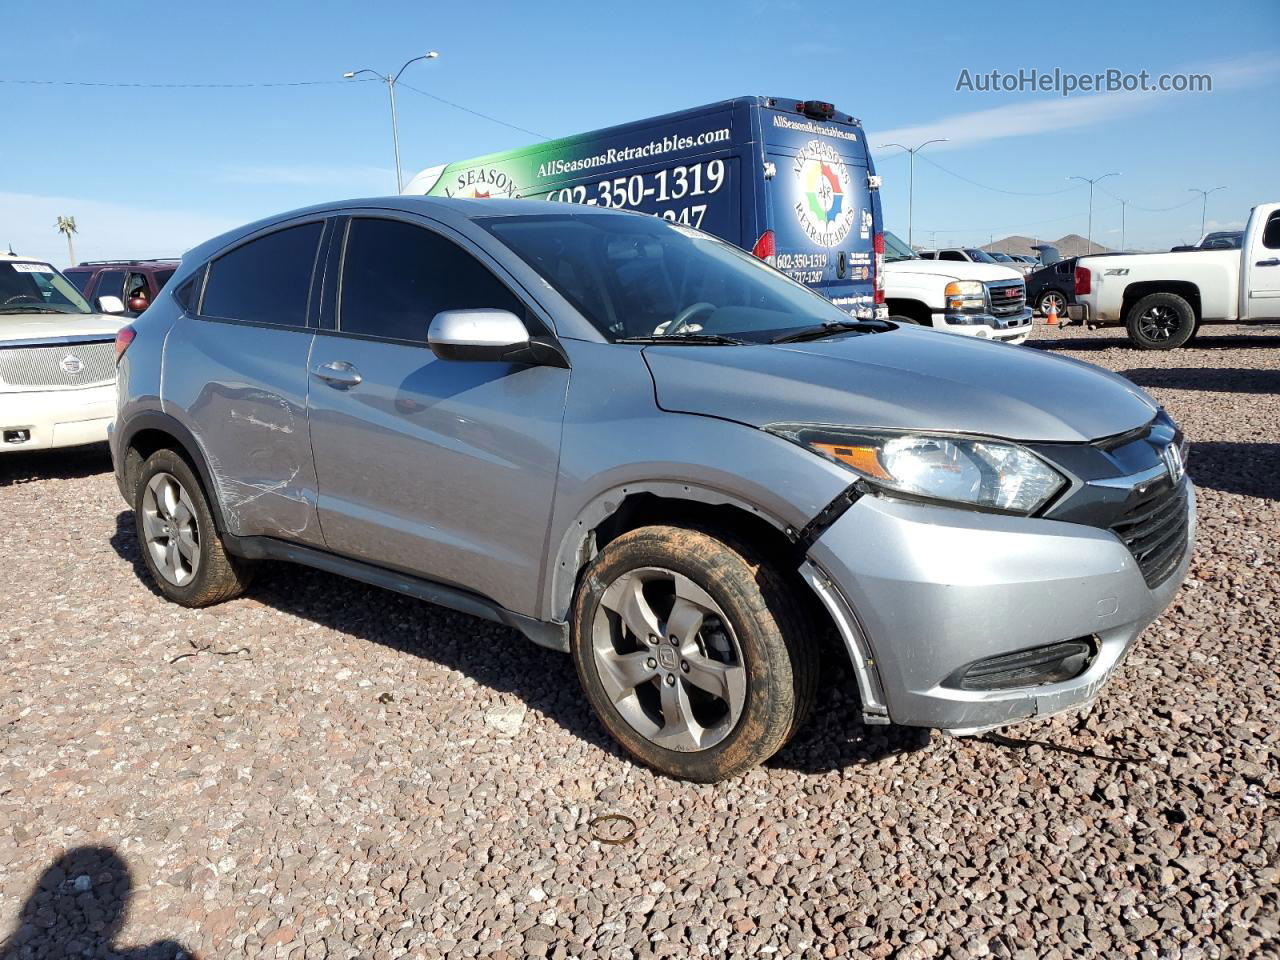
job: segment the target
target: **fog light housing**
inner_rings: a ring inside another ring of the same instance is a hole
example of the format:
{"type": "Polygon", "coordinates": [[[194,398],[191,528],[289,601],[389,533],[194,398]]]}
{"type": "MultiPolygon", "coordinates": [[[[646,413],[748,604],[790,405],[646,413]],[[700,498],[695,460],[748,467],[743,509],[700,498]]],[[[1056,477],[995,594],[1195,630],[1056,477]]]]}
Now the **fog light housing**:
{"type": "Polygon", "coordinates": [[[1073,679],[1083,673],[1092,662],[1096,653],[1096,645],[1090,636],[1075,639],[985,659],[969,665],[949,678],[947,685],[970,691],[992,691],[1045,685],[1073,679]]]}

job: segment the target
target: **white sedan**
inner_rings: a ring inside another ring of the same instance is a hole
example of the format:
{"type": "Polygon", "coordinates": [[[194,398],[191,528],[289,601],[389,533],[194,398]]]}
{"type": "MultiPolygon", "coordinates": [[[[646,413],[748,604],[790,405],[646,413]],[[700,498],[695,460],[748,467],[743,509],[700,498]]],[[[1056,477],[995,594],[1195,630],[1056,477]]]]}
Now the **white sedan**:
{"type": "Polygon", "coordinates": [[[16,256],[0,256],[0,453],[80,445],[107,440],[107,428],[115,412],[115,337],[124,320],[94,312],[70,281],[48,263],[16,256]]]}

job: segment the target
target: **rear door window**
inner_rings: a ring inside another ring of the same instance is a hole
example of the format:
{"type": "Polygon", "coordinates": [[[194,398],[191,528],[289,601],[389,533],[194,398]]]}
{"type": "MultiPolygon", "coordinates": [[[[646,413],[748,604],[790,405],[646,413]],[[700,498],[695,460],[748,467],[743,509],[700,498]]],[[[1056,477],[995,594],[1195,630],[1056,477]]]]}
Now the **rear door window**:
{"type": "Polygon", "coordinates": [[[440,234],[403,221],[357,217],[350,222],[341,276],[339,329],[343,332],[391,340],[426,342],[429,323],[440,310],[487,308],[507,310],[523,318],[526,309],[516,296],[471,254],[440,234]]]}
{"type": "Polygon", "coordinates": [[[306,325],[308,302],[323,224],[316,222],[283,229],[251,241],[214,260],[210,265],[200,311],[205,316],[272,325],[302,327],[306,325]]]}
{"type": "Polygon", "coordinates": [[[96,287],[93,295],[96,299],[105,296],[114,296],[124,301],[123,291],[125,275],[124,271],[108,270],[99,273],[96,287]]]}

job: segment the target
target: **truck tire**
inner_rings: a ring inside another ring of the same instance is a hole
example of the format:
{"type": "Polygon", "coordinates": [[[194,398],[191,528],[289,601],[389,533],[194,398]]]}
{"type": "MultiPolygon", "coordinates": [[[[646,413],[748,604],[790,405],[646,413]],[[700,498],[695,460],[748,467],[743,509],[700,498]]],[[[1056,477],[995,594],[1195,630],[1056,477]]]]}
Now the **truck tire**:
{"type": "Polygon", "coordinates": [[[1184,298],[1174,293],[1154,293],[1140,299],[1130,308],[1126,317],[1126,329],[1130,340],[1138,349],[1151,350],[1169,350],[1183,345],[1195,334],[1196,318],[1192,305],[1184,298]]]}
{"type": "Polygon", "coordinates": [[[1061,291],[1054,289],[1048,289],[1040,294],[1036,302],[1036,311],[1043,317],[1047,317],[1051,303],[1056,305],[1058,317],[1062,322],[1066,317],[1066,307],[1069,299],[1061,291]]]}
{"type": "Polygon", "coordinates": [[[146,567],[158,589],[167,599],[187,607],[205,607],[231,599],[243,593],[250,580],[252,565],[227,553],[218,534],[206,497],[198,478],[185,459],[175,451],[163,449],[151,455],[141,467],[134,494],[134,509],[137,540],[146,567]]]}
{"type": "Polygon", "coordinates": [[[723,781],[759,764],[779,750],[804,721],[816,695],[819,676],[818,651],[803,608],[777,571],[745,549],[699,530],[657,524],[630,531],[606,545],[585,570],[573,605],[571,645],[577,671],[588,700],[610,734],[637,760],[668,776],[703,782],[723,781]]]}

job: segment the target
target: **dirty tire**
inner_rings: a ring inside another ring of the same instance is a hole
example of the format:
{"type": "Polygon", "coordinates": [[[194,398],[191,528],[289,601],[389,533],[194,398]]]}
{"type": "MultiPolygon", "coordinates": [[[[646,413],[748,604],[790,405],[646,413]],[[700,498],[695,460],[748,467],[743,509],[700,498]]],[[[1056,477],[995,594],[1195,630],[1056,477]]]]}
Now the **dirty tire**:
{"type": "Polygon", "coordinates": [[[244,592],[251,578],[252,564],[227,554],[218,533],[202,485],[186,459],[175,451],[164,449],[151,455],[141,467],[134,493],[135,530],[141,555],[153,582],[167,599],[187,607],[204,607],[230,600],[244,592]],[[178,482],[189,498],[198,535],[198,564],[192,578],[184,584],[173,583],[162,574],[150,549],[144,524],[144,495],[150,481],[159,474],[168,474],[178,482]]]}
{"type": "Polygon", "coordinates": [[[703,783],[728,779],[763,762],[779,750],[803,723],[815,699],[819,680],[819,654],[810,623],[801,605],[778,571],[741,545],[732,545],[706,532],[671,526],[648,526],[626,533],[607,545],[587,567],[575,596],[572,620],[572,650],[580,681],[596,713],[614,738],[638,760],[664,774],[703,783]],[[723,612],[736,640],[746,677],[744,704],[736,724],[720,741],[704,749],[668,749],[643,734],[619,712],[601,680],[593,645],[593,629],[606,590],[630,572],[659,567],[687,578],[709,595],[723,612]]]}
{"type": "Polygon", "coordinates": [[[1170,350],[1186,344],[1194,334],[1196,327],[1195,313],[1191,305],[1185,298],[1173,293],[1154,293],[1142,298],[1130,308],[1126,317],[1126,329],[1130,340],[1137,348],[1145,350],[1170,350]]]}

